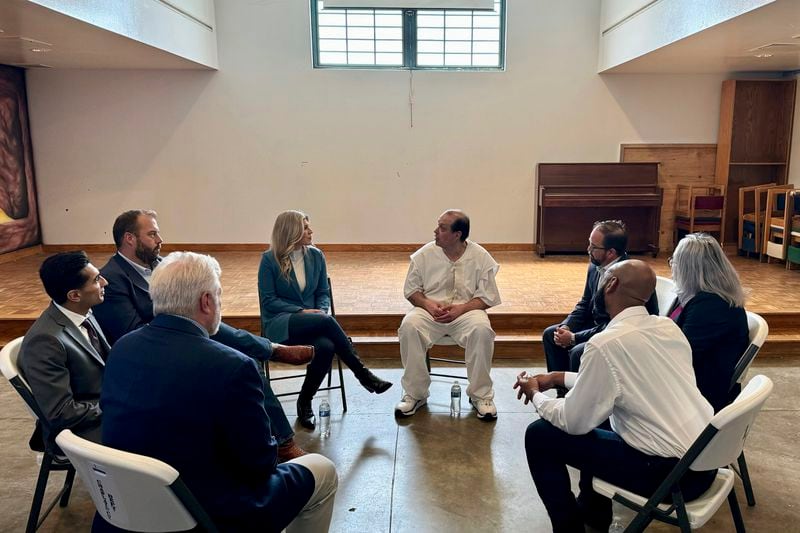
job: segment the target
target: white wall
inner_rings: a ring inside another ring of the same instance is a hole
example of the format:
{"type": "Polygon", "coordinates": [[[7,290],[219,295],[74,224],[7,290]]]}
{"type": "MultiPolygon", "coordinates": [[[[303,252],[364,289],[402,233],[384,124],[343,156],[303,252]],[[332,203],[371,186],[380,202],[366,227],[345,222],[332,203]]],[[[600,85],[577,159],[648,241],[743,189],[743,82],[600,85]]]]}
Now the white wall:
{"type": "Polygon", "coordinates": [[[297,207],[311,213],[318,243],[422,242],[431,238],[436,217],[447,207],[462,207],[473,217],[473,236],[481,242],[533,242],[534,230],[534,174],[538,162],[617,161],[620,142],[716,142],[722,76],[596,75],[600,1],[508,0],[508,70],[500,73],[414,72],[413,129],[410,125],[408,71],[315,70],[311,68],[308,4],[305,0],[217,1],[219,72],[77,71],[29,71],[28,83],[34,151],[45,244],[111,242],[110,227],[115,216],[124,209],[140,206],[157,208],[165,238],[173,242],[265,242],[277,212],[297,207]]]}
{"type": "Polygon", "coordinates": [[[600,24],[602,33],[598,65],[598,71],[602,72],[711,27],[773,2],[774,0],[632,0],[602,0],[602,14],[600,24]]]}

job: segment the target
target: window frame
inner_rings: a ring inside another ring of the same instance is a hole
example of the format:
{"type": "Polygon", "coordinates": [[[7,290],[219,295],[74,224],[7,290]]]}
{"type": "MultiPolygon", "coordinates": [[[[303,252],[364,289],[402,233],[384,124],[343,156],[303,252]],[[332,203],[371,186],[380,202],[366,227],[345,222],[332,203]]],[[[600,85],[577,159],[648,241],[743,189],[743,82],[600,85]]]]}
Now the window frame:
{"type": "MultiPolygon", "coordinates": [[[[447,71],[466,72],[502,72],[506,70],[506,10],[507,0],[500,0],[499,27],[499,66],[448,66],[444,65],[428,66],[422,66],[416,65],[417,55],[417,13],[421,11],[454,11],[441,9],[430,10],[405,8],[401,9],[403,18],[402,33],[402,47],[403,65],[337,65],[319,64],[319,31],[317,7],[318,0],[310,0],[310,32],[312,44],[312,68],[317,69],[391,70],[447,71]]],[[[475,10],[463,10],[469,12],[475,10]]]]}

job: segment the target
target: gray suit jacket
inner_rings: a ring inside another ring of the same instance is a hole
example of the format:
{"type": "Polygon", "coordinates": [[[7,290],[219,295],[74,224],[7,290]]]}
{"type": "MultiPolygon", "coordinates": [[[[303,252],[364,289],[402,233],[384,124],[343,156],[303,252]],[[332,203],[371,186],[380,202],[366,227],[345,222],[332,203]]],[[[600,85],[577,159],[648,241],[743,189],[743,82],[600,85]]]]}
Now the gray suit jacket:
{"type": "MultiPolygon", "coordinates": [[[[60,311],[51,303],[24,336],[18,360],[19,371],[31,388],[34,397],[46,420],[41,426],[44,441],[54,437],[63,429],[70,428],[74,433],[100,443],[100,424],[101,414],[99,403],[105,363],[80,330],[60,311]]],[[[110,347],[94,317],[89,316],[107,353],[110,347]]]]}

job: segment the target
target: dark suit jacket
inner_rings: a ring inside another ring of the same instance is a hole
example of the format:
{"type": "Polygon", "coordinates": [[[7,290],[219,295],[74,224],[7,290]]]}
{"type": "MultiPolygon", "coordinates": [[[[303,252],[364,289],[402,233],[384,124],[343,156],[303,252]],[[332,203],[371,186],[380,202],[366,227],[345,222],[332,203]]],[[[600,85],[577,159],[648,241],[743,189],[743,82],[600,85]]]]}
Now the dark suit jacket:
{"type": "Polygon", "coordinates": [[[716,294],[701,292],[693,297],[682,310],[676,321],[691,345],[693,364],[698,388],[717,412],[730,403],[740,391],[738,386],[732,392],[728,389],[736,365],[749,344],[749,332],[745,308],[732,307],[716,294]]]}
{"type": "Polygon", "coordinates": [[[313,477],[309,470],[297,464],[277,465],[277,448],[263,404],[262,380],[253,359],[210,339],[206,331],[193,321],[173,315],[158,315],[149,325],[123,337],[114,346],[108,361],[101,401],[104,416],[103,443],[112,447],[157,458],[176,468],[190,489],[215,522],[226,531],[279,531],[293,519],[310,497],[314,487],[313,477]]]}
{"type": "MultiPolygon", "coordinates": [[[[99,402],[105,363],[80,330],[60,311],[51,303],[25,334],[18,360],[21,375],[28,383],[35,399],[46,420],[39,429],[45,442],[54,437],[63,429],[68,428],[82,437],[99,442],[101,417],[99,402]]],[[[110,349],[101,328],[91,315],[90,320],[97,330],[98,336],[107,353],[110,349]]]]}
{"type": "Polygon", "coordinates": [[[330,292],[324,255],[318,248],[308,246],[304,258],[306,287],[301,292],[293,267],[288,280],[281,275],[279,266],[272,251],[263,253],[258,273],[258,286],[261,314],[262,334],[276,342],[283,342],[289,337],[288,326],[290,315],[304,309],[319,309],[326,312],[330,309],[330,292]]]}
{"type": "MultiPolygon", "coordinates": [[[[129,332],[139,328],[153,320],[153,306],[149,291],[149,284],[128,262],[116,253],[99,271],[109,283],[105,288],[105,301],[92,309],[112,346],[121,337],[129,332]]],[[[271,342],[267,339],[257,337],[246,331],[234,328],[221,322],[219,331],[213,338],[219,342],[256,359],[265,360],[270,358],[272,351],[271,342]]]]}
{"type": "MultiPolygon", "coordinates": [[[[604,329],[611,320],[606,311],[598,308],[595,301],[600,274],[599,268],[590,262],[588,268],[586,282],[582,298],[576,305],[574,309],[567,317],[562,324],[567,325],[575,335],[575,345],[587,342],[591,337],[604,329]]],[[[658,301],[655,291],[645,305],[650,314],[658,316],[658,301]]],[[[628,255],[624,254],[620,260],[628,260],[628,255]]]]}

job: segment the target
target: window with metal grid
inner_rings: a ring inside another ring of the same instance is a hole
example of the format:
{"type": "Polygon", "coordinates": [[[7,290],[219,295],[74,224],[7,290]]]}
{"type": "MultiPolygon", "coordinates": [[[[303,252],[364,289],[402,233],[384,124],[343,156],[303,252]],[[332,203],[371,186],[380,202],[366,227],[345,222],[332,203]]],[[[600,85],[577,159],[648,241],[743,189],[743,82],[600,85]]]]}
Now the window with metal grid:
{"type": "Polygon", "coordinates": [[[495,0],[494,11],[464,10],[377,9],[324,9],[322,0],[312,0],[311,9],[314,66],[318,68],[336,67],[361,68],[488,70],[502,70],[504,66],[505,0],[495,0]]]}

